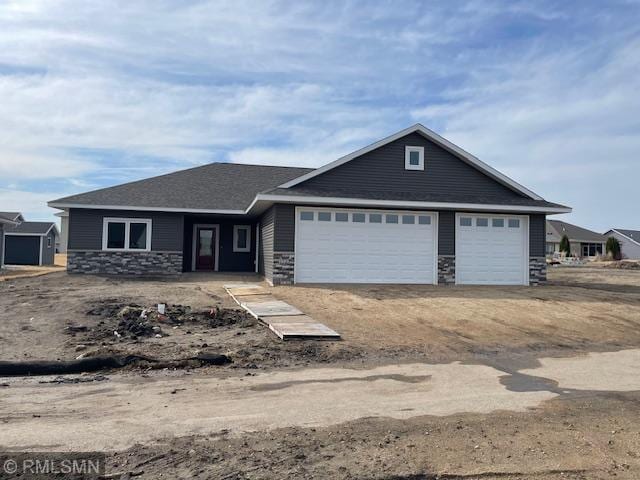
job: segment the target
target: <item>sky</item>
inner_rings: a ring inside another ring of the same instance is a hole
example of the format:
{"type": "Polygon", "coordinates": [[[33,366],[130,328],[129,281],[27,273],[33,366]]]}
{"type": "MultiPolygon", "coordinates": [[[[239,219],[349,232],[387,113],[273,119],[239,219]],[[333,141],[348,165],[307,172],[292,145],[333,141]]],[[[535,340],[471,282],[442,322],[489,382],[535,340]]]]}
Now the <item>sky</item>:
{"type": "Polygon", "coordinates": [[[514,1],[370,1],[217,1],[1,0],[0,5],[0,211],[22,211],[29,220],[56,220],[46,202],[57,198],[211,162],[227,162],[317,167],[419,121],[550,201],[572,206],[574,213],[557,217],[601,232],[613,227],[640,229],[640,0],[514,1]]]}

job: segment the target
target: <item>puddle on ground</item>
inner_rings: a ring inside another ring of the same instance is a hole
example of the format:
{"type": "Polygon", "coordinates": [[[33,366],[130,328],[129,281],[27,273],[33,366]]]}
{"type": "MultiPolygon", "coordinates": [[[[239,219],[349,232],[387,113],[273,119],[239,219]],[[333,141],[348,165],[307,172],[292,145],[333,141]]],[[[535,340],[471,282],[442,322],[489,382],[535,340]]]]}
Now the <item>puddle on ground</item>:
{"type": "Polygon", "coordinates": [[[433,375],[419,375],[385,374],[380,375],[360,376],[345,377],[333,379],[315,379],[303,380],[275,383],[267,383],[249,387],[253,391],[269,391],[278,390],[291,387],[298,385],[318,383],[337,383],[353,381],[360,382],[371,382],[379,380],[390,380],[407,383],[420,383],[425,382],[431,379],[433,375]]]}

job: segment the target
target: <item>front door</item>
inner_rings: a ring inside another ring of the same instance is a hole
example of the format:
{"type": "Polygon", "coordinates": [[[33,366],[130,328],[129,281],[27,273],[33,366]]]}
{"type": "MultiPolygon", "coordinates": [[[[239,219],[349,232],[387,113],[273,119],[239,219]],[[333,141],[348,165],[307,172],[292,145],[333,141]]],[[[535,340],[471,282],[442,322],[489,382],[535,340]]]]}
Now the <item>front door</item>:
{"type": "Polygon", "coordinates": [[[217,231],[215,227],[198,227],[196,233],[196,270],[215,270],[215,257],[216,253],[215,249],[216,243],[216,233],[217,231]]]}

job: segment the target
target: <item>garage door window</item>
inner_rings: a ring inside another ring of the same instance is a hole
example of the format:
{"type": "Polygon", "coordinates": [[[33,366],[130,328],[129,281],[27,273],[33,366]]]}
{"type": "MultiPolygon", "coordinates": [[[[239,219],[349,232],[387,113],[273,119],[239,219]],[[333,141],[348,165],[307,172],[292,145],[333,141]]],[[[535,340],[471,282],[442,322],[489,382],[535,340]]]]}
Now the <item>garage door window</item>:
{"type": "Polygon", "coordinates": [[[331,221],[331,213],[329,212],[319,212],[318,215],[318,220],[321,221],[331,221]]]}
{"type": "Polygon", "coordinates": [[[382,215],[380,214],[370,214],[369,217],[369,222],[372,223],[382,223],[382,215]]]}
{"type": "Polygon", "coordinates": [[[481,227],[488,227],[488,219],[486,218],[477,218],[476,221],[476,226],[481,227]]]}
{"type": "Polygon", "coordinates": [[[518,219],[509,219],[508,222],[508,227],[511,228],[520,228],[520,220],[518,219]]]}
{"type": "Polygon", "coordinates": [[[403,215],[402,218],[402,223],[405,224],[415,224],[415,217],[412,215],[403,215]]]}
{"type": "Polygon", "coordinates": [[[390,214],[386,215],[386,223],[389,224],[397,224],[398,222],[398,215],[393,214],[390,214]]]}
{"type": "Polygon", "coordinates": [[[342,212],[336,212],[335,214],[335,218],[336,222],[348,222],[348,213],[342,212]]]}
{"type": "Polygon", "coordinates": [[[314,212],[304,211],[300,213],[300,219],[304,221],[313,221],[314,219],[314,212]]]}
{"type": "Polygon", "coordinates": [[[493,218],[492,221],[492,226],[495,228],[500,228],[504,227],[504,219],[500,218],[493,218]]]}
{"type": "Polygon", "coordinates": [[[465,227],[471,227],[472,225],[472,218],[470,217],[461,217],[460,220],[460,226],[465,227]]]}
{"type": "Polygon", "coordinates": [[[431,223],[431,217],[429,216],[422,215],[418,217],[419,219],[419,224],[422,225],[430,225],[431,223]]]}
{"type": "Polygon", "coordinates": [[[353,213],[352,218],[353,222],[358,223],[364,223],[365,221],[365,214],[363,213],[353,213]]]}
{"type": "Polygon", "coordinates": [[[136,251],[151,251],[151,219],[104,218],[103,223],[103,250],[136,251]]]}

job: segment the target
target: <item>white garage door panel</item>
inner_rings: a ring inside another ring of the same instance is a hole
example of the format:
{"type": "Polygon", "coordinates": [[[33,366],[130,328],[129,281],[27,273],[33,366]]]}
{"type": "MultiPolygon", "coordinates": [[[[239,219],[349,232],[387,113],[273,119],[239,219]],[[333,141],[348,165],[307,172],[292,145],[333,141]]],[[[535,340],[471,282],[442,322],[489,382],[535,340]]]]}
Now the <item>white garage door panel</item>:
{"type": "Polygon", "coordinates": [[[458,214],[456,218],[456,284],[491,284],[514,285],[528,284],[528,255],[526,251],[528,247],[528,217],[476,215],[458,214]],[[505,222],[503,227],[493,226],[493,219],[501,219],[505,222]],[[468,226],[462,225],[461,218],[471,219],[472,223],[468,226]],[[520,225],[509,227],[509,219],[518,220],[520,225]],[[478,219],[486,220],[487,226],[479,225],[478,219]]]}
{"type": "Polygon", "coordinates": [[[296,246],[295,279],[299,283],[435,283],[435,276],[437,216],[433,213],[412,212],[415,218],[415,224],[402,224],[402,216],[402,212],[316,209],[298,207],[296,211],[296,246]],[[428,215],[431,219],[431,225],[422,225],[418,223],[418,215],[428,215]],[[319,221],[317,212],[331,212],[331,221],[319,221]],[[335,212],[348,213],[348,222],[337,222],[335,212]],[[382,215],[383,223],[370,223],[370,213],[382,215]],[[353,221],[353,213],[365,213],[365,222],[361,223],[353,221]],[[398,215],[398,224],[384,222],[387,214],[398,215]],[[301,212],[313,212],[313,220],[301,220],[301,212]]]}

